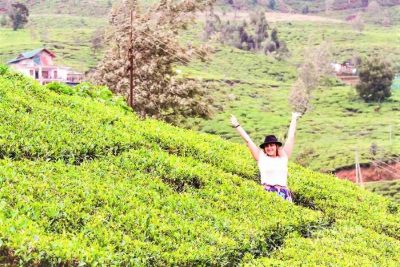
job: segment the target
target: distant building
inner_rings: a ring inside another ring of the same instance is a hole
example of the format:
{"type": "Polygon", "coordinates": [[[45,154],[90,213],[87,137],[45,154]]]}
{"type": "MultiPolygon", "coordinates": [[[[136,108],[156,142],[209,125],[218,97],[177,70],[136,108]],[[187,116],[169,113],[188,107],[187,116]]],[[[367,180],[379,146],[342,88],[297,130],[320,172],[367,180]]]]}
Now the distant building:
{"type": "Polygon", "coordinates": [[[349,75],[356,76],[357,74],[357,70],[354,64],[353,64],[349,62],[345,62],[341,64],[337,63],[332,63],[331,65],[337,75],[349,75]]]}
{"type": "Polygon", "coordinates": [[[60,82],[73,85],[78,84],[83,80],[83,74],[75,71],[68,67],[61,67],[54,65],[53,60],[56,57],[54,53],[45,48],[41,48],[35,50],[22,53],[15,58],[9,61],[8,64],[11,68],[26,75],[38,80],[40,84],[46,84],[52,82],[60,82]]]}
{"type": "Polygon", "coordinates": [[[346,84],[354,86],[359,82],[359,79],[357,70],[356,66],[349,61],[345,62],[341,64],[337,63],[331,63],[332,68],[333,68],[337,78],[339,79],[346,84]]]}
{"type": "Polygon", "coordinates": [[[6,14],[8,10],[7,3],[3,2],[0,2],[0,14],[6,14]]]}

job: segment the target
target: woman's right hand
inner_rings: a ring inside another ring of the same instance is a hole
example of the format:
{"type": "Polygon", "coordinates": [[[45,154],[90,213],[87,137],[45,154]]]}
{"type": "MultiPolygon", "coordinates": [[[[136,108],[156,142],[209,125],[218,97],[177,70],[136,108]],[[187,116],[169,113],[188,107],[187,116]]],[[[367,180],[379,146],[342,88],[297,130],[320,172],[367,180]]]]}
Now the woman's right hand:
{"type": "Polygon", "coordinates": [[[235,126],[239,125],[239,123],[237,119],[234,115],[231,115],[230,122],[231,120],[231,124],[233,127],[237,127],[235,126]]]}

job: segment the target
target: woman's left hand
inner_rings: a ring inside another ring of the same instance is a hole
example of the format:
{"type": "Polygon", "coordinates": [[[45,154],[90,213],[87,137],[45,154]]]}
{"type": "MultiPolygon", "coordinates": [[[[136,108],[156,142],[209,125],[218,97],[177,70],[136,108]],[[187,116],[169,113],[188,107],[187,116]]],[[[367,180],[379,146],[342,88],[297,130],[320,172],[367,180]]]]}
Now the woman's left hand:
{"type": "Polygon", "coordinates": [[[292,112],[292,119],[296,119],[300,118],[303,114],[299,112],[292,112]]]}

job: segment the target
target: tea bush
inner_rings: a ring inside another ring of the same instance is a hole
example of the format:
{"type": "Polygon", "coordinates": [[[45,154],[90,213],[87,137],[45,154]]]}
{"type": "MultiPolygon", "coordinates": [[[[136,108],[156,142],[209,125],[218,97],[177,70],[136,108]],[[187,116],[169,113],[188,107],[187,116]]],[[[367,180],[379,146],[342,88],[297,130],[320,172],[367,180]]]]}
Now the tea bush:
{"type": "Polygon", "coordinates": [[[49,89],[4,68],[0,77],[0,233],[1,263],[13,265],[108,265],[163,266],[168,265],[191,266],[195,265],[220,266],[268,264],[286,265],[297,264],[325,265],[345,263],[343,256],[354,257],[353,263],[378,263],[386,266],[398,261],[400,246],[400,208],[396,203],[328,175],[313,172],[294,164],[289,165],[289,184],[294,193],[295,204],[285,202],[274,194],[266,193],[258,183],[257,168],[245,146],[225,141],[218,137],[185,130],[154,120],[141,120],[123,106],[114,103],[107,92],[84,84],[69,93],[62,89],[49,89]],[[373,248],[366,247],[367,240],[374,243],[373,248]]]}

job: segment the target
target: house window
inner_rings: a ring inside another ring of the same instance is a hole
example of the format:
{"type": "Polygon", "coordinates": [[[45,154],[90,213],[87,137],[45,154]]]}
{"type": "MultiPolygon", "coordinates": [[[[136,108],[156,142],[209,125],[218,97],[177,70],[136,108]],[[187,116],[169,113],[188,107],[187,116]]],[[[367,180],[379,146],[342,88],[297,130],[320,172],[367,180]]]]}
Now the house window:
{"type": "Polygon", "coordinates": [[[57,76],[57,70],[55,70],[54,73],[54,79],[55,79],[59,78],[57,76]]]}
{"type": "Polygon", "coordinates": [[[47,79],[49,78],[49,72],[47,71],[42,71],[42,78],[47,79]]]}
{"type": "Polygon", "coordinates": [[[34,76],[34,70],[31,69],[29,72],[30,74],[30,76],[34,76]]]}

